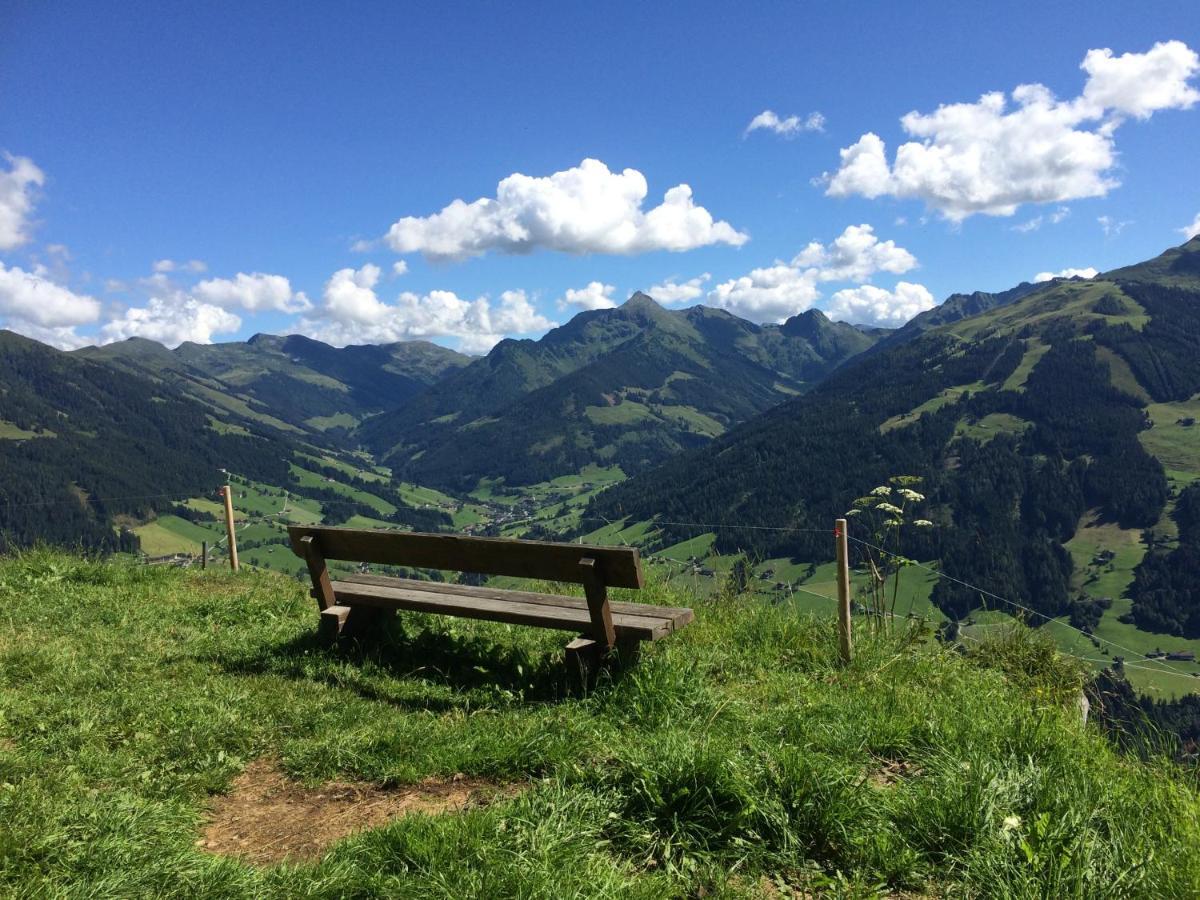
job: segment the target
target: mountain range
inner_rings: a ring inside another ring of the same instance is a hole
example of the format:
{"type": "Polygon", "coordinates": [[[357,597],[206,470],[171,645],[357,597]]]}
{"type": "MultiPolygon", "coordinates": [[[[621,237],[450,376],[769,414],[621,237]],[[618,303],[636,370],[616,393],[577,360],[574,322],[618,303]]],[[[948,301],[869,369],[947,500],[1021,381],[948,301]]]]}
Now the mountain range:
{"type": "MultiPolygon", "coordinates": [[[[803,396],[789,400],[714,440],[606,491],[593,502],[588,515],[604,519],[684,521],[825,529],[859,497],[896,474],[921,477],[934,529],[913,535],[909,554],[939,562],[962,581],[990,586],[991,591],[1048,617],[1076,613],[1085,621],[1095,613],[1076,610],[1074,564],[1064,545],[1079,533],[1085,518],[1126,530],[1144,530],[1152,546],[1170,548],[1181,526],[1175,511],[1180,494],[1200,472],[1200,236],[1147,262],[1088,279],[1058,280],[1003,295],[977,295],[979,313],[917,330],[911,338],[859,355],[803,396]]],[[[716,533],[719,549],[804,559],[827,559],[833,550],[825,535],[728,529],[716,533]]],[[[1189,608],[1200,607],[1200,577],[1177,573],[1171,596],[1154,602],[1178,608],[1176,618],[1156,616],[1182,635],[1189,608]]],[[[933,601],[956,618],[980,605],[980,594],[944,578],[935,587],[933,601]]],[[[664,545],[691,535],[663,525],[656,540],[664,545]]],[[[1131,617],[1146,621],[1149,599],[1135,597],[1131,617]]],[[[1195,555],[1178,555],[1181,567],[1195,555]]]]}
{"type": "Polygon", "coordinates": [[[842,363],[871,346],[879,337],[846,324],[832,322],[815,309],[777,325],[756,325],[718,309],[701,306],[669,311],[641,292],[617,309],[584,312],[539,340],[504,340],[485,357],[459,370],[394,411],[373,418],[358,431],[363,443],[397,474],[411,480],[451,489],[470,490],[482,476],[520,485],[578,472],[586,464],[618,465],[627,473],[641,471],[681,450],[702,445],[734,425],[804,391],[842,363]]]}

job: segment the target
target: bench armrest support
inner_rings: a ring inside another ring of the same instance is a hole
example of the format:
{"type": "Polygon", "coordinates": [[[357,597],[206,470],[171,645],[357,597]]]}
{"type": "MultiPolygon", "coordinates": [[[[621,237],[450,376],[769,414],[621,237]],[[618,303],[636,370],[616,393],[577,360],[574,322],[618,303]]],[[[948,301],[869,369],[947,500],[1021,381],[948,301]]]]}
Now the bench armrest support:
{"type": "Polygon", "coordinates": [[[317,601],[321,612],[336,605],[335,597],[326,561],[315,536],[308,535],[299,539],[304,551],[305,559],[313,586],[312,594],[317,601]]]}
{"type": "Polygon", "coordinates": [[[591,620],[593,637],[602,647],[605,653],[612,650],[616,642],[616,634],[613,622],[611,609],[607,596],[607,589],[600,566],[597,560],[590,558],[583,558],[579,563],[582,574],[581,580],[584,586],[591,620]]]}

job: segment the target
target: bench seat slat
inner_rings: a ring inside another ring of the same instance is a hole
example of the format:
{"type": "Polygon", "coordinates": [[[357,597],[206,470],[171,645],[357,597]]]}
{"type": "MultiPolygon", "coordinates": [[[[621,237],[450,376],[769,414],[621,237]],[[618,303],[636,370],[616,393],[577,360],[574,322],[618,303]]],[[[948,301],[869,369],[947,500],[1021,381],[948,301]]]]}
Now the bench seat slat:
{"type": "MultiPolygon", "coordinates": [[[[557,606],[567,605],[587,610],[586,601],[583,597],[571,597],[533,592],[444,583],[366,574],[344,575],[338,583],[368,584],[386,587],[396,587],[433,593],[485,598],[557,606]]],[[[661,606],[636,602],[610,602],[613,614],[672,620],[676,629],[684,627],[694,619],[691,608],[661,606]]]]}
{"type": "MultiPolygon", "coordinates": [[[[450,593],[338,580],[333,585],[338,604],[352,606],[358,605],[451,615],[514,624],[520,624],[571,631],[586,631],[592,622],[583,598],[560,597],[559,604],[526,602],[460,593],[450,593]]],[[[618,635],[638,640],[655,640],[667,635],[677,627],[674,619],[619,613],[614,608],[613,623],[618,635]]]]}

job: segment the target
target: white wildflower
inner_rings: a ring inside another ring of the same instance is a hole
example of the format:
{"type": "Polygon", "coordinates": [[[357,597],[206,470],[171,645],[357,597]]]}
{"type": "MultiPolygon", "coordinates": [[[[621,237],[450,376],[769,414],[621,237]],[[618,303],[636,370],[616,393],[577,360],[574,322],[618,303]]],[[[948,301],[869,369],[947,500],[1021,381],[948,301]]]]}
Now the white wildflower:
{"type": "Polygon", "coordinates": [[[890,496],[893,489],[885,485],[883,486],[879,486],[873,489],[870,493],[873,496],[890,496]]]}
{"type": "Polygon", "coordinates": [[[886,527],[899,527],[903,525],[902,520],[896,519],[890,519],[885,522],[886,527]]]}
{"type": "Polygon", "coordinates": [[[1015,830],[1019,828],[1021,824],[1021,820],[1019,816],[1015,815],[1009,815],[1003,820],[1002,831],[1007,832],[1015,830]]]}
{"type": "Polygon", "coordinates": [[[863,511],[860,509],[856,508],[850,510],[845,513],[845,517],[850,517],[858,515],[863,511]]]}
{"type": "Polygon", "coordinates": [[[913,522],[913,526],[924,528],[932,527],[933,523],[929,520],[923,519],[918,519],[913,522]]]}
{"type": "Polygon", "coordinates": [[[920,502],[924,500],[925,496],[917,492],[907,488],[901,488],[897,490],[904,498],[912,502],[920,502]]]}
{"type": "Polygon", "coordinates": [[[902,515],[902,510],[894,505],[886,502],[878,504],[876,508],[883,512],[898,516],[902,515]]]}

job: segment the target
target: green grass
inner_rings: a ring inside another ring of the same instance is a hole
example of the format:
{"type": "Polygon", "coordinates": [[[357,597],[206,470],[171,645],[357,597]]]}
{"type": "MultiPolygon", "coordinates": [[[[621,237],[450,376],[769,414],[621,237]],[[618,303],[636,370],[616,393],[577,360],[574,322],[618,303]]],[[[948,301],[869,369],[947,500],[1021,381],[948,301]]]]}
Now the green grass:
{"type": "Polygon", "coordinates": [[[343,412],[328,416],[313,417],[305,420],[305,424],[322,431],[337,427],[350,429],[358,424],[358,420],[353,416],[347,413],[343,412]]]}
{"type": "Polygon", "coordinates": [[[976,421],[970,422],[965,419],[959,421],[955,429],[955,437],[964,437],[985,443],[1000,434],[1019,436],[1029,428],[1031,423],[1016,416],[1005,413],[993,413],[984,416],[976,421]]]}
{"type": "Polygon", "coordinates": [[[1026,351],[1021,361],[1002,386],[1002,390],[1022,391],[1027,380],[1039,361],[1050,350],[1050,345],[1035,339],[1030,339],[1027,346],[1026,351]]]}
{"type": "Polygon", "coordinates": [[[1070,709],[1079,673],[1026,633],[967,657],[903,630],[877,635],[859,626],[854,665],[838,666],[833,622],[753,600],[701,601],[658,583],[643,593],[650,602],[696,604],[696,623],[646,650],[640,665],[584,697],[566,690],[559,651],[569,634],[407,614],[376,643],[324,650],[314,638],[316,614],[302,584],[279,576],[100,565],[42,552],[0,562],[0,776],[0,893],[11,896],[299,897],[749,897],[753,896],[1186,897],[1200,893],[1200,807],[1193,778],[1165,763],[1121,756],[1070,709]],[[206,854],[195,846],[209,795],[224,791],[249,762],[266,755],[306,782],[356,778],[399,786],[458,773],[521,786],[516,795],[488,806],[435,816],[412,815],[345,840],[318,862],[262,868],[206,854]]]}
{"type": "Polygon", "coordinates": [[[1153,423],[1151,428],[1140,433],[1139,438],[1147,451],[1158,458],[1176,482],[1185,484],[1200,478],[1200,395],[1187,401],[1172,403],[1151,404],[1145,408],[1153,423]],[[1190,419],[1196,419],[1196,424],[1185,426],[1180,421],[1190,419]]]}
{"type": "Polygon", "coordinates": [[[606,426],[623,425],[629,425],[656,418],[649,408],[641,403],[626,400],[616,405],[593,406],[585,408],[584,415],[593,424],[606,426]]]}
{"type": "Polygon", "coordinates": [[[922,403],[909,412],[896,415],[883,422],[879,427],[880,432],[885,433],[894,429],[907,426],[917,421],[924,412],[934,412],[948,404],[957,402],[965,394],[970,395],[984,390],[988,387],[978,381],[970,384],[955,386],[945,389],[936,396],[922,403]]]}
{"type": "Polygon", "coordinates": [[[325,488],[332,490],[344,496],[363,503],[384,515],[390,515],[396,511],[396,507],[387,501],[366,491],[340,482],[328,481],[322,476],[293,464],[290,469],[297,477],[301,489],[308,487],[325,488]]]}
{"type": "Polygon", "coordinates": [[[207,540],[211,546],[223,535],[223,527],[213,523],[207,528],[173,515],[160,516],[154,521],[133,529],[140,539],[143,552],[150,556],[161,556],[179,552],[199,554],[201,548],[201,543],[207,540]]]}
{"type": "Polygon", "coordinates": [[[10,422],[0,420],[0,440],[24,440],[36,438],[52,438],[57,436],[53,431],[44,430],[40,433],[23,429],[10,422]]]}

